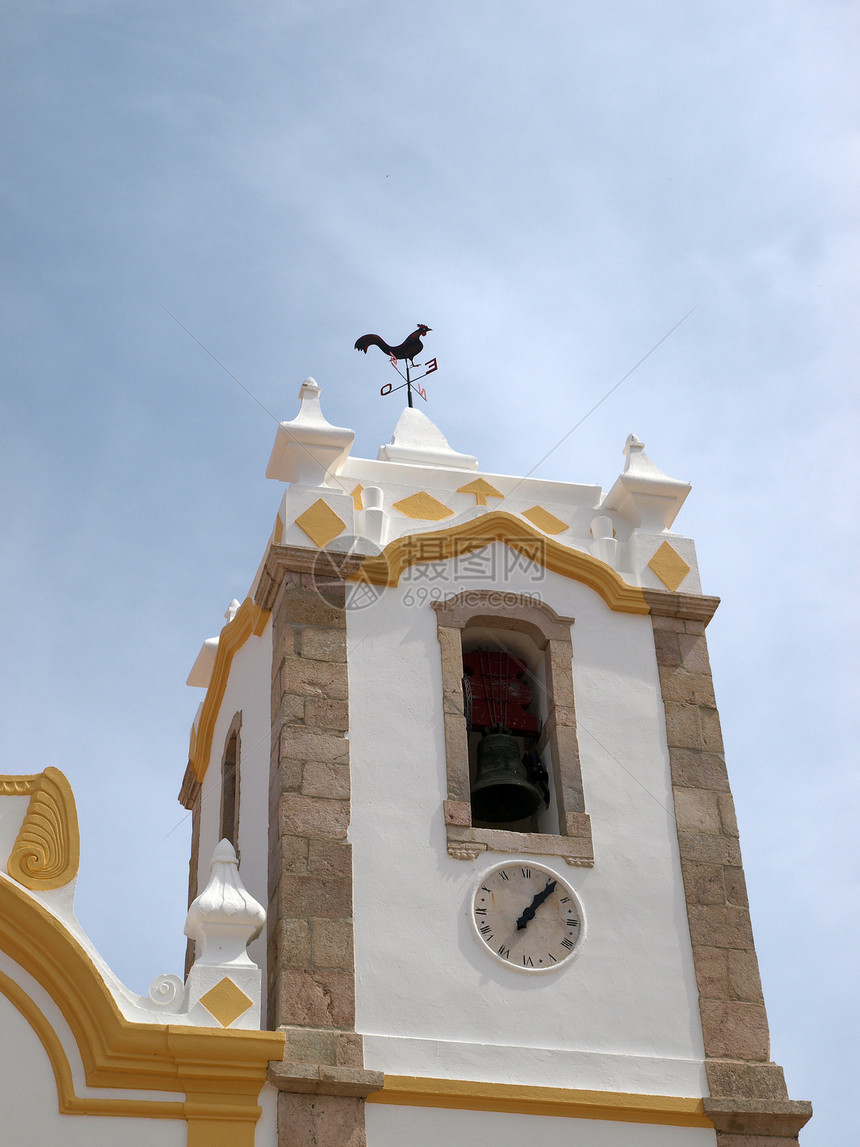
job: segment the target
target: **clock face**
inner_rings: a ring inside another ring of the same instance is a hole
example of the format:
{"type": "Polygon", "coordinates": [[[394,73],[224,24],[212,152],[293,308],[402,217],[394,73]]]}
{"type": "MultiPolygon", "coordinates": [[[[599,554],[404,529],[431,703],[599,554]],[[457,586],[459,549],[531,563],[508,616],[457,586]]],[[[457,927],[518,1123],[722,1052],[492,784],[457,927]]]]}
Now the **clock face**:
{"type": "Polygon", "coordinates": [[[548,869],[530,862],[507,862],[490,869],[481,879],[474,896],[472,916],[478,937],[494,957],[511,968],[532,973],[553,971],[569,961],[578,950],[583,937],[583,915],[575,893],[557,874],[548,869]]]}

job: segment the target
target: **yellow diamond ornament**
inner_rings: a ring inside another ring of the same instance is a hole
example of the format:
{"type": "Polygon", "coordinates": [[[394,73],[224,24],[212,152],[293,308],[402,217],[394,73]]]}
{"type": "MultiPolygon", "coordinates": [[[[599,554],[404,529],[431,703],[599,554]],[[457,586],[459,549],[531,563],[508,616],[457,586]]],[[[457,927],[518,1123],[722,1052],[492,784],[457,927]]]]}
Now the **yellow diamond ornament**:
{"type": "Polygon", "coordinates": [[[409,518],[423,520],[439,521],[453,515],[453,511],[428,493],[422,491],[393,504],[396,509],[409,518]]]}
{"type": "Polygon", "coordinates": [[[544,532],[552,535],[560,533],[570,528],[567,524],[545,509],[539,506],[535,506],[523,512],[523,516],[544,532]]]}
{"type": "Polygon", "coordinates": [[[682,583],[691,569],[689,565],[675,550],[668,542],[663,542],[647,564],[668,589],[674,592],[682,583]]]}
{"type": "Polygon", "coordinates": [[[320,498],[300,515],[296,519],[296,523],[319,548],[324,548],[345,529],[346,523],[320,498]]]}
{"type": "Polygon", "coordinates": [[[217,984],[200,998],[200,1001],[223,1027],[228,1027],[252,1005],[253,1001],[226,976],[217,984]]]}

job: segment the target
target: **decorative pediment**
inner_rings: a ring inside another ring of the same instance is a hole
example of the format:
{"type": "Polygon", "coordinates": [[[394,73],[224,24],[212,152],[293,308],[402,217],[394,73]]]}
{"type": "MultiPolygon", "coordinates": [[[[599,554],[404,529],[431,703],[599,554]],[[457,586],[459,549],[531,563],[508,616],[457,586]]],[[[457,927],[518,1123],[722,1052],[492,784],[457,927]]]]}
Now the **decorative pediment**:
{"type": "Polygon", "coordinates": [[[442,530],[409,535],[393,540],[379,556],[365,558],[357,572],[350,575],[352,580],[362,580],[378,586],[396,586],[405,570],[416,564],[442,561],[466,555],[498,541],[510,546],[525,557],[554,572],[587,585],[598,593],[612,610],[647,615],[650,610],[641,589],[628,585],[610,566],[587,553],[561,544],[521,518],[503,511],[496,510],[442,530]]]}

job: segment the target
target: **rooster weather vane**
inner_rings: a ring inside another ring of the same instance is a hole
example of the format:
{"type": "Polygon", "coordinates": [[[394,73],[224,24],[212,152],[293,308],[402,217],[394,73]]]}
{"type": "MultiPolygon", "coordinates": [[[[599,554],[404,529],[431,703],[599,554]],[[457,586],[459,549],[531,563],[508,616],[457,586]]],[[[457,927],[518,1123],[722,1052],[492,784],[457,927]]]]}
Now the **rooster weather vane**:
{"type": "Polygon", "coordinates": [[[376,346],[386,354],[400,377],[406,379],[402,385],[395,387],[390,383],[383,386],[379,393],[384,396],[406,387],[408,406],[413,407],[413,389],[427,402],[426,390],[418,385],[418,381],[438,369],[436,359],[428,360],[424,366],[424,373],[416,378],[412,377],[411,371],[420,368],[422,364],[415,364],[415,358],[423,349],[422,337],[432,330],[426,324],[418,324],[417,328],[399,345],[391,346],[375,334],[366,334],[357,339],[354,345],[355,349],[367,353],[369,346],[376,346]],[[404,377],[397,364],[401,359],[404,363],[406,372],[404,377]]]}

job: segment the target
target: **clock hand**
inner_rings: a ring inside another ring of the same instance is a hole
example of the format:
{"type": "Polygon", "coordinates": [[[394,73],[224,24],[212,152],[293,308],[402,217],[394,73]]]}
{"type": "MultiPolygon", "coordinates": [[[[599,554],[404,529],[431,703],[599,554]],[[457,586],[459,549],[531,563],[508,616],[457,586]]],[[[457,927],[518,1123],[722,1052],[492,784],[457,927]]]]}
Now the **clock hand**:
{"type": "Polygon", "coordinates": [[[525,928],[530,920],[534,918],[538,907],[550,896],[557,886],[557,882],[554,880],[547,883],[546,887],[540,892],[535,895],[531,904],[524,911],[517,921],[517,929],[520,930],[525,928]]]}

